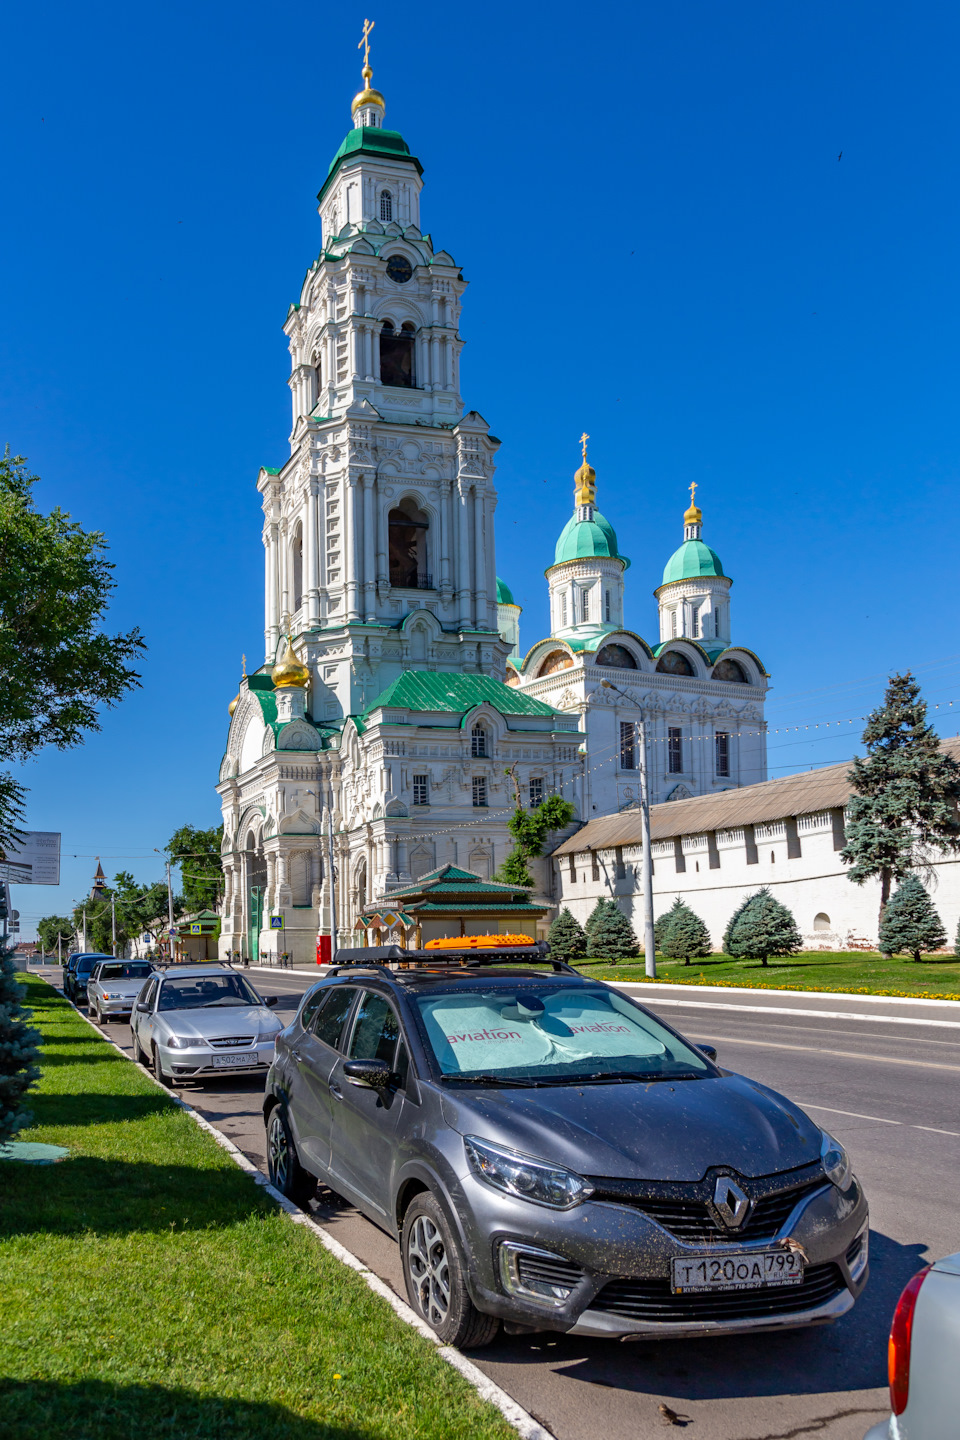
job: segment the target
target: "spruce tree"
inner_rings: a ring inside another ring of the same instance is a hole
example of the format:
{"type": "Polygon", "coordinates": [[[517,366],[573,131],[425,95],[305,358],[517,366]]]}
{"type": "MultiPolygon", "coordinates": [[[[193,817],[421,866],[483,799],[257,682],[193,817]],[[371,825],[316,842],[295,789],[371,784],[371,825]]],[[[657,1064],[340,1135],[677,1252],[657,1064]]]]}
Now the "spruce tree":
{"type": "Polygon", "coordinates": [[[879,948],[883,954],[909,953],[917,963],[921,958],[921,950],[936,950],[946,943],[946,933],[935,908],[924,886],[915,874],[911,873],[904,877],[885,908],[879,929],[879,948]]]}
{"type": "Polygon", "coordinates": [[[954,955],[960,958],[960,923],[958,923],[954,946],[954,955]]]}
{"type": "Polygon", "coordinates": [[[774,898],[767,887],[763,887],[743,905],[728,927],[725,948],[728,954],[748,958],[759,958],[765,968],[770,956],[782,956],[796,953],[801,947],[801,937],[791,912],[774,898]]]}
{"type": "Polygon", "coordinates": [[[960,849],[960,828],[955,807],[960,795],[960,765],[942,749],[934,728],[926,722],[926,704],[920,697],[920,687],[910,673],[891,676],[882,705],[869,716],[862,738],[868,755],[855,759],[849,776],[854,792],[849,802],[845,845],[840,857],[850,866],[849,877],[857,885],[878,877],[881,887],[879,919],[882,923],[893,880],[900,881],[933,850],[941,854],[960,849]]]}
{"type": "Polygon", "coordinates": [[[605,908],[596,920],[589,939],[590,954],[598,958],[606,958],[615,963],[620,959],[635,958],[638,954],[638,942],[630,922],[613,899],[605,902],[605,908]]]}
{"type": "Polygon", "coordinates": [[[753,897],[748,895],[741,902],[729,920],[722,939],[722,952],[732,958],[740,958],[741,952],[733,948],[735,943],[734,934],[737,924],[753,897]]]}
{"type": "Polygon", "coordinates": [[[12,957],[12,948],[0,949],[0,1145],[9,1140],[30,1121],[30,1114],[21,1107],[24,1094],[39,1077],[40,1071],[36,1063],[39,1055],[38,1044],[41,1034],[28,1024],[29,1012],[23,1007],[23,993],[12,957]]]}
{"type": "Polygon", "coordinates": [[[709,931],[701,918],[678,897],[668,915],[668,923],[664,930],[662,952],[668,958],[683,959],[687,966],[692,958],[702,958],[712,954],[712,943],[709,931]]]}
{"type": "Polygon", "coordinates": [[[565,906],[551,925],[547,936],[551,949],[552,957],[567,961],[585,958],[587,951],[587,945],[585,932],[569,909],[565,906]]]}
{"type": "Polygon", "coordinates": [[[592,947],[593,943],[593,933],[597,925],[606,913],[611,901],[604,897],[599,897],[584,926],[587,946],[587,954],[592,956],[595,952],[592,947]]]}

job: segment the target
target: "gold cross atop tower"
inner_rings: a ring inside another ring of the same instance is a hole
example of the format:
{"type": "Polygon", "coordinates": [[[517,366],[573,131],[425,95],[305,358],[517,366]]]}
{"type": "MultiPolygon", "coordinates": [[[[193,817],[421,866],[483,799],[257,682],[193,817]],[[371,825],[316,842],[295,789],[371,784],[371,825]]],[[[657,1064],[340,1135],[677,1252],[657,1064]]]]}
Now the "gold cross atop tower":
{"type": "Polygon", "coordinates": [[[696,489],[699,488],[697,482],[692,482],[690,486],[690,491],[691,499],[689,508],[684,512],[684,522],[685,526],[695,525],[699,526],[702,521],[702,514],[696,503],[695,496],[696,489]]]}
{"type": "Polygon", "coordinates": [[[582,457],[585,464],[587,460],[587,442],[591,436],[585,432],[580,436],[580,441],[582,449],[582,457]]]}
{"type": "Polygon", "coordinates": [[[246,678],[246,658],[244,653],[242,656],[242,678],[246,678]]]}
{"type": "Polygon", "coordinates": [[[691,507],[695,507],[695,492],[698,487],[697,482],[692,482],[690,486],[691,502],[691,507]]]}
{"type": "Polygon", "coordinates": [[[370,46],[369,37],[376,22],[365,19],[363,25],[363,34],[361,40],[358,44],[358,48],[364,48],[364,68],[369,67],[369,56],[370,46]]]}
{"type": "Polygon", "coordinates": [[[582,450],[582,464],[575,475],[575,502],[578,507],[593,505],[596,495],[595,482],[596,478],[594,470],[587,461],[587,442],[590,437],[585,431],[580,438],[582,450]]]}

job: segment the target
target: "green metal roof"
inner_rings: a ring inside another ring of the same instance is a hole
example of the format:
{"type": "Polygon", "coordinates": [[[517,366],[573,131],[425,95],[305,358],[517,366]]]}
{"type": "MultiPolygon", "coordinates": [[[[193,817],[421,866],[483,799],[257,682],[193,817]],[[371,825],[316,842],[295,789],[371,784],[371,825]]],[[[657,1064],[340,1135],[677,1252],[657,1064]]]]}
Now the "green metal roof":
{"type": "MultiPolygon", "coordinates": [[[[502,911],[506,912],[510,915],[527,914],[538,917],[545,914],[548,907],[534,905],[528,901],[514,902],[504,897],[503,903],[498,904],[494,897],[485,904],[455,903],[443,904],[426,901],[414,907],[417,915],[431,914],[436,915],[456,915],[469,912],[481,912],[492,916],[502,911]]],[[[388,892],[384,899],[389,901],[392,892],[388,892]]]]}
{"type": "Polygon", "coordinates": [[[626,569],[630,561],[620,554],[614,529],[598,510],[594,510],[592,520],[578,520],[575,514],[567,523],[557,541],[554,564],[582,558],[607,557],[621,560],[626,569]]]}
{"type": "Polygon", "coordinates": [[[462,714],[480,704],[487,703],[503,715],[523,715],[555,718],[560,714],[553,707],[524,694],[491,676],[413,671],[405,671],[364,710],[364,720],[374,710],[385,708],[407,709],[422,712],[441,712],[462,714]]]}
{"type": "Polygon", "coordinates": [[[510,589],[504,581],[497,577],[497,587],[496,598],[498,604],[516,605],[516,602],[510,589]]]}
{"type": "Polygon", "coordinates": [[[346,160],[367,156],[407,161],[413,165],[419,174],[423,173],[419,160],[411,154],[408,147],[399,132],[372,126],[362,126],[350,130],[333,158],[326,177],[317,198],[321,201],[341,164],[346,160]]]}
{"type": "Polygon", "coordinates": [[[663,572],[663,584],[685,579],[704,577],[724,577],[722,564],[717,554],[701,540],[686,540],[672,555],[663,572]]]}

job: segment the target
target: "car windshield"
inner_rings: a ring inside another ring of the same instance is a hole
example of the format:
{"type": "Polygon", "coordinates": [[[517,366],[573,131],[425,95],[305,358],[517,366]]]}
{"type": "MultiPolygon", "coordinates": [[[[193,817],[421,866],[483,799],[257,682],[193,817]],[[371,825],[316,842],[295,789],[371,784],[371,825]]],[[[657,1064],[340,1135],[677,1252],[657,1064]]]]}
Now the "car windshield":
{"type": "Polygon", "coordinates": [[[259,1005],[263,1003],[243,977],[232,973],[167,978],[162,985],[157,1009],[162,1012],[190,1008],[259,1005]]]}
{"type": "Polygon", "coordinates": [[[76,969],[77,973],[90,973],[101,961],[102,957],[98,956],[91,956],[89,957],[82,957],[77,963],[76,969]]]}
{"type": "Polygon", "coordinates": [[[114,981],[122,979],[139,980],[148,978],[152,972],[151,967],[145,962],[119,962],[115,964],[104,965],[99,972],[99,980],[110,980],[114,981]]]}
{"type": "Polygon", "coordinates": [[[601,986],[564,987],[536,984],[526,987],[435,992],[416,998],[426,1035],[442,1077],[448,1080],[478,1078],[487,1083],[533,1084],[698,1078],[715,1073],[704,1057],[619,993],[601,986]]]}

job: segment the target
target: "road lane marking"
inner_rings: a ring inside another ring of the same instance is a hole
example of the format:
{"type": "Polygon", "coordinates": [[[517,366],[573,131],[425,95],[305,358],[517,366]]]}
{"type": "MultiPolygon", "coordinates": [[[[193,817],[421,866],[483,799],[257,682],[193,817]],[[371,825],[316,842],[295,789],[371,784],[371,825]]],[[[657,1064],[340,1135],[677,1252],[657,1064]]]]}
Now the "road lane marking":
{"type": "Polygon", "coordinates": [[[960,1138],[960,1132],[957,1132],[892,1120],[887,1118],[865,1115],[858,1112],[849,1112],[833,1107],[828,1107],[799,1100],[795,1102],[806,1110],[812,1109],[841,1115],[853,1118],[861,1118],[868,1121],[907,1128],[911,1128],[956,1138],[960,1138]]]}
{"type": "Polygon", "coordinates": [[[721,993],[763,997],[776,997],[797,998],[801,997],[831,999],[838,1002],[848,999],[859,1004],[928,1006],[946,1009],[950,1007],[954,1013],[960,1012],[960,1000],[946,1000],[917,996],[888,996],[839,991],[798,990],[718,984],[694,984],[683,982],[651,981],[620,982],[606,981],[602,983],[659,992],[664,990],[714,994],[721,993]]]}
{"type": "MultiPolygon", "coordinates": [[[[960,1029],[960,1021],[935,1020],[915,1018],[871,1015],[849,1011],[832,1011],[785,1007],[734,1004],[694,1000],[678,1000],[657,995],[655,1004],[746,1012],[756,1015],[792,1015],[805,1017],[863,1021],[884,1024],[888,1023],[929,1027],[960,1029]]],[[[630,988],[643,991],[643,985],[635,985],[630,988]]],[[[615,987],[626,990],[626,984],[615,987]]]]}
{"type": "Polygon", "coordinates": [[[725,1044],[770,1048],[807,1053],[816,1053],[846,1060],[862,1060],[901,1066],[908,1066],[960,1073],[960,1065],[953,1065],[942,1063],[871,1054],[849,1050],[843,1051],[814,1046],[795,1045],[782,1042],[763,1041],[711,1034],[710,1043],[718,1041],[725,1044]]]}

